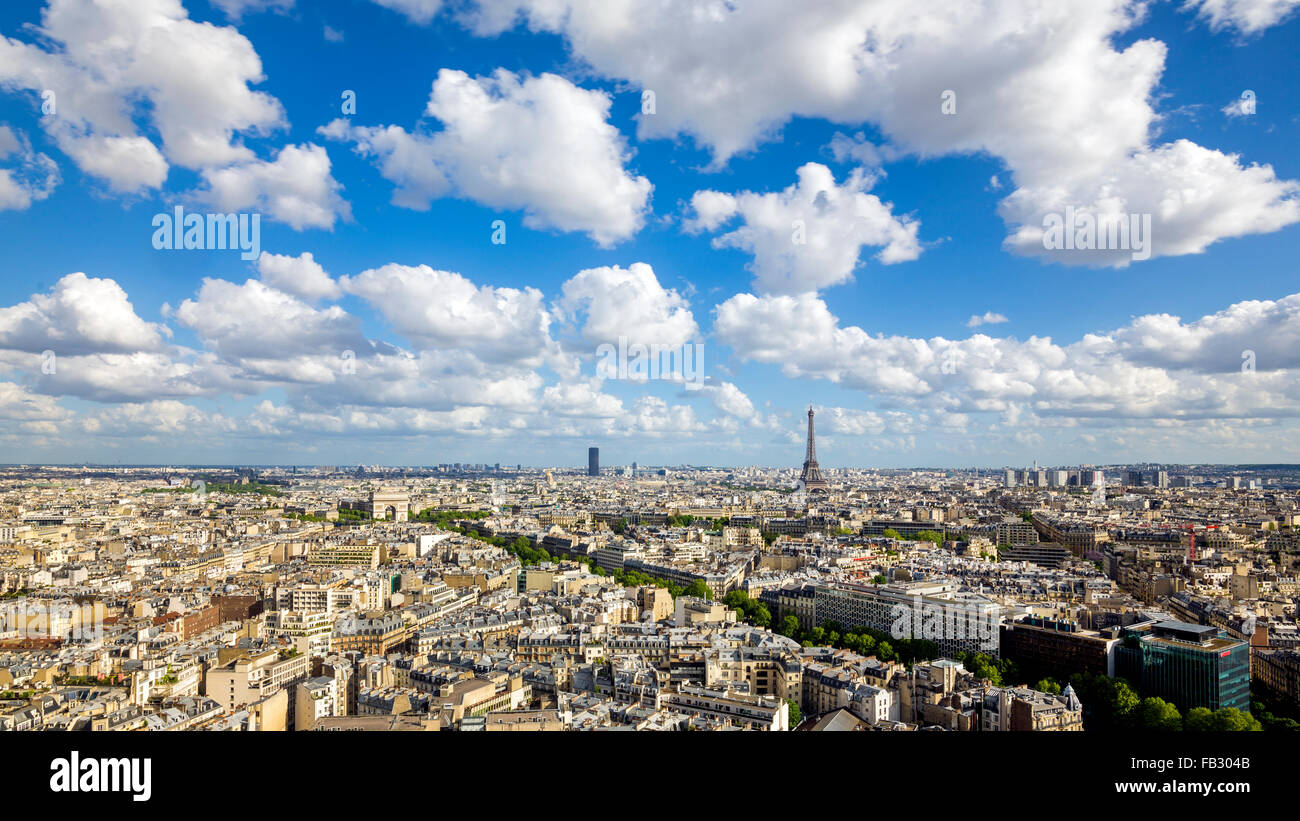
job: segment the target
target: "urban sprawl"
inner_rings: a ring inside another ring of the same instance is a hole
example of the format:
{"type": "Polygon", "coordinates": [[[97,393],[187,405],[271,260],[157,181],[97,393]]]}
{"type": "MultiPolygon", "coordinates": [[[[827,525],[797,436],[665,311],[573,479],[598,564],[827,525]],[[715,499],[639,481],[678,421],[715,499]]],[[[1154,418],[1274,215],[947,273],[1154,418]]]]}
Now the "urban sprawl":
{"type": "Polygon", "coordinates": [[[0,730],[347,730],[502,731],[554,730],[1045,731],[1294,729],[1300,694],[1297,568],[1300,557],[1300,466],[1119,466],[985,470],[823,470],[816,465],[811,418],[804,469],[601,466],[594,447],[585,469],[453,464],[421,468],[335,467],[210,468],[25,466],[0,467],[0,730]]]}

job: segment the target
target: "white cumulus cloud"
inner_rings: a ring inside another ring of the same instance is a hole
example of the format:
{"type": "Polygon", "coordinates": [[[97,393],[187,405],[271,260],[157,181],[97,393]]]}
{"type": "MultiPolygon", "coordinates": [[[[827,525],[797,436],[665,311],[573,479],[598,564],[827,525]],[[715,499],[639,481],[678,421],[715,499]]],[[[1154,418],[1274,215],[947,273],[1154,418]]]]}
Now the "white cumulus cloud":
{"type": "Polygon", "coordinates": [[[992,311],[988,311],[982,315],[972,315],[968,321],[966,326],[972,328],[987,324],[998,324],[1010,321],[1005,315],[992,311]]]}
{"type": "Polygon", "coordinates": [[[342,294],[338,285],[315,259],[310,251],[297,256],[281,255],[263,252],[256,263],[262,281],[273,288],[299,297],[310,302],[327,299],[336,299],[342,294]]]}
{"type": "Polygon", "coordinates": [[[797,170],[798,182],[779,192],[726,194],[714,191],[696,191],[691,204],[694,216],[685,223],[689,231],[716,231],[738,216],[742,224],[712,240],[715,247],[734,247],[752,254],[755,283],[761,291],[772,293],[796,293],[815,290],[849,281],[860,262],[862,248],[881,248],[874,256],[884,264],[916,259],[920,254],[916,220],[894,216],[891,205],[868,193],[874,179],[861,169],[852,172],[842,185],[837,185],[829,168],[817,163],[808,163],[797,170]]]}
{"type": "Polygon", "coordinates": [[[699,332],[688,302],[676,289],[664,289],[650,265],[638,262],[626,268],[611,266],[583,270],[564,283],[560,308],[568,314],[585,314],[585,320],[581,331],[583,338],[594,344],[615,343],[623,336],[632,344],[657,345],[675,347],[696,339],[699,332]]]}
{"type": "Polygon", "coordinates": [[[425,210],[434,199],[454,194],[493,208],[524,211],[527,227],[587,233],[600,245],[608,246],[631,237],[643,226],[653,185],[624,168],[630,156],[621,133],[607,121],[611,99],[604,92],[584,89],[557,75],[521,76],[500,68],[491,77],[472,77],[461,71],[442,69],[434,82],[425,113],[440,122],[442,130],[410,132],[399,126],[364,127],[339,119],[320,129],[325,136],[352,141],[360,153],[374,157],[382,175],[396,184],[395,205],[425,210]]]}

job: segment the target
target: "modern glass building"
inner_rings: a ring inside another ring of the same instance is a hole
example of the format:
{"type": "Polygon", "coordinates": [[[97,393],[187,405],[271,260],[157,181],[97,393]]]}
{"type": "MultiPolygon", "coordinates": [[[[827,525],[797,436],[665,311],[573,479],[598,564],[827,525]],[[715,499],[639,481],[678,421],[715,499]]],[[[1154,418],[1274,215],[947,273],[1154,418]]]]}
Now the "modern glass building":
{"type": "Polygon", "coordinates": [[[1158,697],[1174,703],[1183,713],[1198,706],[1214,710],[1231,707],[1250,712],[1250,681],[1249,646],[1244,642],[1229,638],[1218,628],[1173,621],[1139,624],[1124,631],[1124,639],[1116,650],[1116,675],[1127,679],[1137,686],[1142,697],[1158,697]]]}

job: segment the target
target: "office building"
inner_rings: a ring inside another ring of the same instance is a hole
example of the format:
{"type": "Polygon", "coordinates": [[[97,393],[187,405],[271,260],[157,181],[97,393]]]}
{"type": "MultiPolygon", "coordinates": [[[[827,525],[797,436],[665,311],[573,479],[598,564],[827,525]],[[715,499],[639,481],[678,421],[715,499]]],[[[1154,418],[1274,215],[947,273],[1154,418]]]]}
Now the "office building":
{"type": "Polygon", "coordinates": [[[844,628],[865,627],[899,637],[933,640],[944,657],[952,657],[961,652],[979,652],[995,657],[999,655],[999,626],[1002,607],[986,597],[977,594],[956,592],[955,585],[922,582],[882,585],[863,585],[850,582],[837,582],[830,584],[814,584],[814,620],[817,625],[833,620],[844,628]]]}
{"type": "Polygon", "coordinates": [[[1173,703],[1183,712],[1199,707],[1215,710],[1231,707],[1248,712],[1250,708],[1250,667],[1249,646],[1244,642],[1229,638],[1217,627],[1173,621],[1143,623],[1123,630],[1123,642],[1116,652],[1116,675],[1127,679],[1136,686],[1143,697],[1159,697],[1173,703]]]}
{"type": "Polygon", "coordinates": [[[1001,648],[1003,656],[1036,675],[1049,676],[1065,679],[1080,673],[1109,676],[1115,676],[1115,650],[1120,641],[1117,631],[1098,632],[1081,629],[1077,623],[1030,616],[1019,621],[1003,624],[1001,630],[1001,648]]]}
{"type": "Polygon", "coordinates": [[[1058,569],[1064,568],[1074,556],[1069,549],[1059,544],[1051,543],[1036,543],[1010,544],[999,548],[998,557],[1000,561],[1017,562],[1025,562],[1042,567],[1058,569]]]}

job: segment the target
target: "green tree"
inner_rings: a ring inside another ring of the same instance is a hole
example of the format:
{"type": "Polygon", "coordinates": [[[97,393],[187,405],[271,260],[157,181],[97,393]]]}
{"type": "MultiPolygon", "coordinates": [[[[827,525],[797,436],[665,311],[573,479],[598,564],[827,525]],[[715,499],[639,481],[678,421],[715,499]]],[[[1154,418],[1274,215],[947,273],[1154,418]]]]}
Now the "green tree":
{"type": "Polygon", "coordinates": [[[1181,731],[1183,727],[1182,716],[1174,705],[1158,697],[1149,697],[1142,700],[1136,714],[1138,718],[1137,725],[1146,730],[1167,732],[1170,731],[1181,731]]]}
{"type": "Polygon", "coordinates": [[[800,626],[798,618],[793,615],[787,615],[782,620],[780,628],[778,632],[783,635],[792,638],[798,637],[800,630],[800,626]]]}
{"type": "Polygon", "coordinates": [[[1213,713],[1211,730],[1222,732],[1255,731],[1262,731],[1262,724],[1251,715],[1236,708],[1221,708],[1213,713]]]}
{"type": "Polygon", "coordinates": [[[1136,692],[1122,679],[1115,679],[1113,702],[1116,716],[1123,718],[1130,716],[1138,707],[1140,703],[1140,699],[1136,692]]]}
{"type": "Polygon", "coordinates": [[[1273,705],[1266,697],[1256,697],[1251,699],[1251,714],[1260,721],[1264,731],[1279,731],[1300,732],[1300,723],[1295,720],[1289,712],[1293,709],[1283,705],[1273,705]]]}
{"type": "Polygon", "coordinates": [[[1040,679],[1034,686],[1033,689],[1042,692],[1058,695],[1062,694],[1062,688],[1060,684],[1048,678],[1040,679]]]}
{"type": "Polygon", "coordinates": [[[795,700],[787,698],[785,701],[788,706],[789,714],[789,727],[794,728],[798,726],[802,719],[801,711],[799,705],[795,700]]]}
{"type": "Polygon", "coordinates": [[[754,610],[750,618],[753,624],[756,626],[765,628],[770,626],[772,618],[770,611],[765,605],[759,603],[754,610]]]}
{"type": "Polygon", "coordinates": [[[708,600],[712,600],[712,592],[706,583],[700,579],[696,579],[685,589],[684,595],[700,598],[708,600]]]}
{"type": "Polygon", "coordinates": [[[1185,730],[1193,732],[1201,732],[1213,730],[1213,713],[1210,709],[1203,707],[1197,707],[1190,710],[1187,714],[1184,721],[1184,726],[1185,730]]]}
{"type": "Polygon", "coordinates": [[[729,607],[738,609],[743,613],[748,612],[747,606],[750,602],[751,598],[745,591],[739,590],[732,590],[726,594],[723,601],[729,607]]]}
{"type": "Polygon", "coordinates": [[[988,680],[995,686],[1001,686],[1003,682],[1001,672],[988,655],[981,653],[967,655],[965,665],[970,672],[978,678],[988,680]]]}
{"type": "Polygon", "coordinates": [[[885,584],[889,581],[883,574],[878,574],[872,578],[872,584],[879,585],[885,584]]]}
{"type": "Polygon", "coordinates": [[[884,537],[896,540],[901,540],[901,534],[896,530],[892,528],[888,528],[883,531],[884,537]]]}

